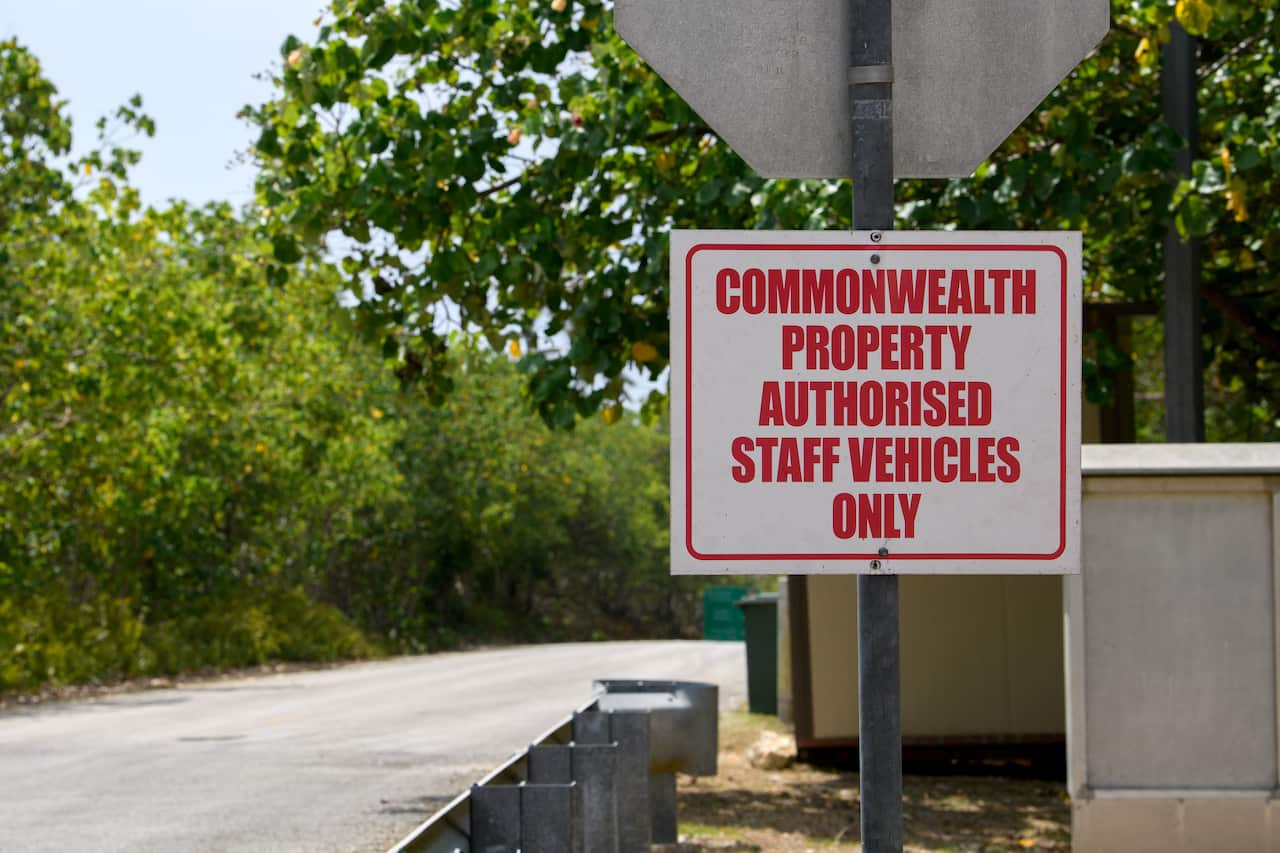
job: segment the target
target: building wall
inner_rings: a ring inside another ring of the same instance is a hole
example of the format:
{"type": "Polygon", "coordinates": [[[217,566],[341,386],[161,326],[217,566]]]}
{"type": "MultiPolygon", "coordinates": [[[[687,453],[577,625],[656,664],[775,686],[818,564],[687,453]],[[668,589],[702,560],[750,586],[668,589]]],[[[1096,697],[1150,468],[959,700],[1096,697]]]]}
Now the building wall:
{"type": "MultiPolygon", "coordinates": [[[[928,741],[1061,737],[1065,735],[1061,578],[1054,576],[905,576],[900,579],[903,725],[904,738],[928,741]]],[[[856,578],[848,576],[812,576],[808,578],[809,642],[812,685],[812,732],[798,734],[803,742],[849,742],[857,738],[856,578]]]]}
{"type": "MultiPolygon", "coordinates": [[[[901,578],[903,740],[1006,739],[1067,732],[1075,851],[1280,851],[1280,455],[1280,445],[1108,445],[1083,448],[1083,573],[1074,577],[909,576],[901,578]]],[[[856,578],[812,575],[805,579],[808,629],[791,635],[806,640],[810,708],[797,695],[797,737],[802,746],[853,742],[856,737],[856,578]]]]}
{"type": "Polygon", "coordinates": [[[1251,445],[1179,448],[1167,446],[1088,452],[1083,496],[1084,572],[1067,582],[1070,782],[1075,849],[1085,851],[1280,851],[1280,812],[1273,800],[1278,787],[1277,642],[1277,555],[1280,551],[1280,447],[1251,445]]]}

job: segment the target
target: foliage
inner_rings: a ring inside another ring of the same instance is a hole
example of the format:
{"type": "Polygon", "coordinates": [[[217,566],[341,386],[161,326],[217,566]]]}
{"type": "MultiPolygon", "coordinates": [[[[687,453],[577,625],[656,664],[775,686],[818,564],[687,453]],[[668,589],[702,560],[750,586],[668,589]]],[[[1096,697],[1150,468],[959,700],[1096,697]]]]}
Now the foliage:
{"type": "MultiPolygon", "coordinates": [[[[229,208],[143,210],[125,178],[134,153],[101,147],[63,171],[51,163],[69,147],[66,118],[33,57],[13,42],[0,47],[0,84],[17,104],[49,105],[40,120],[16,115],[5,124],[0,175],[20,188],[5,198],[0,284],[0,601],[0,656],[8,660],[0,688],[169,669],[190,663],[246,664],[295,649],[327,644],[333,653],[368,653],[369,646],[318,606],[302,607],[290,589],[314,581],[311,532],[323,525],[339,532],[352,523],[350,508],[378,498],[396,475],[385,451],[395,436],[347,398],[364,351],[350,345],[349,323],[332,308],[333,276],[313,266],[287,288],[263,287],[264,249],[229,208]],[[193,652],[219,618],[218,649],[193,652]],[[278,625],[329,626],[308,640],[278,625]],[[268,632],[250,642],[255,620],[268,632]]],[[[126,128],[151,129],[136,100],[116,115],[126,128]]]]}
{"type": "Polygon", "coordinates": [[[693,630],[696,622],[696,586],[667,577],[667,436],[662,426],[647,426],[628,413],[611,426],[600,419],[582,422],[573,434],[555,433],[531,418],[520,377],[510,365],[471,343],[458,346],[457,390],[441,407],[399,404],[388,416],[402,419],[405,427],[395,455],[404,479],[405,501],[363,518],[363,537],[348,547],[362,550],[362,559],[345,561],[356,571],[330,573],[328,596],[381,633],[400,637],[408,648],[434,647],[462,640],[645,636],[656,630],[681,634],[693,630]]]}
{"type": "MultiPolygon", "coordinates": [[[[254,153],[262,168],[259,192],[286,258],[336,234],[354,247],[345,271],[370,333],[404,356],[406,374],[424,373],[429,389],[448,390],[438,318],[445,312],[462,327],[484,329],[496,351],[507,337],[521,338],[532,397],[546,421],[557,425],[626,397],[623,369],[629,364],[654,378],[667,366],[666,234],[671,227],[848,228],[849,190],[838,183],[762,179],[751,172],[618,38],[602,0],[401,0],[334,0],[311,43],[291,37],[283,44],[274,100],[244,112],[261,131],[254,153]]],[[[1271,318],[1277,315],[1276,168],[1280,163],[1276,3],[1235,0],[1113,0],[1113,28],[1102,44],[971,179],[900,184],[899,224],[914,228],[1081,228],[1086,234],[1087,297],[1095,300],[1162,300],[1161,243],[1171,217],[1184,234],[1203,239],[1209,313],[1205,341],[1211,366],[1254,407],[1276,395],[1280,332],[1271,318]],[[1159,51],[1175,15],[1201,41],[1201,151],[1191,180],[1178,184],[1172,175],[1172,154],[1182,143],[1160,118],[1159,51]]],[[[1104,398],[1108,364],[1090,363],[1092,395],[1104,398]]],[[[1274,411],[1265,407],[1263,434],[1275,434],[1274,411]]]]}
{"type": "MultiPolygon", "coordinates": [[[[12,117],[0,138],[0,178],[16,188],[0,200],[0,599],[0,693],[42,685],[286,660],[328,660],[494,639],[579,638],[686,632],[694,626],[692,586],[666,583],[666,432],[616,410],[582,425],[573,436],[552,433],[531,413],[515,366],[462,335],[447,355],[459,388],[442,407],[401,388],[383,356],[363,345],[355,332],[359,317],[339,306],[340,273],[327,263],[299,255],[280,276],[280,246],[258,235],[256,223],[224,206],[143,208],[127,177],[135,153],[103,144],[82,159],[59,166],[71,144],[62,105],[31,54],[12,42],[0,46],[0,88],[14,105],[49,104],[46,113],[12,117]]],[[[99,132],[152,130],[136,99],[99,132]]]]}
{"type": "MultiPolygon", "coordinates": [[[[1204,337],[1209,437],[1218,440],[1256,440],[1280,437],[1280,424],[1271,401],[1280,389],[1280,334],[1274,325],[1280,294],[1275,284],[1280,255],[1277,169],[1280,165],[1280,102],[1274,77],[1280,17],[1275,3],[1181,0],[1176,5],[1152,0],[1113,3],[1113,27],[1104,43],[969,181],[910,184],[903,193],[902,218],[910,227],[936,227],[952,222],[963,228],[1080,228],[1085,234],[1086,300],[1163,303],[1163,242],[1171,219],[1182,236],[1200,240],[1206,304],[1204,337]],[[1184,143],[1161,118],[1160,49],[1174,17],[1199,40],[1199,149],[1190,180],[1172,180],[1173,155],[1184,143]]],[[[1101,346],[1098,360],[1085,364],[1103,383],[1115,352],[1101,346]]]]}

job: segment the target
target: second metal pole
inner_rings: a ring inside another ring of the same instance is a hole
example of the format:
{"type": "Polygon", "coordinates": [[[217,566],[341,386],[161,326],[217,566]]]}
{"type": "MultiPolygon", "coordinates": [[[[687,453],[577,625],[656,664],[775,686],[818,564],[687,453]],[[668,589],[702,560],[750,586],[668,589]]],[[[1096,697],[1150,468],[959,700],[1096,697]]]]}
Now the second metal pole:
{"type": "MultiPolygon", "coordinates": [[[[890,574],[858,577],[858,645],[859,737],[861,805],[861,840],[865,853],[901,853],[903,842],[901,720],[898,577],[890,574]]],[[[894,225],[892,106],[892,25],[891,0],[850,0],[851,44],[849,76],[852,143],[853,227],[858,230],[888,230],[894,225]]]]}

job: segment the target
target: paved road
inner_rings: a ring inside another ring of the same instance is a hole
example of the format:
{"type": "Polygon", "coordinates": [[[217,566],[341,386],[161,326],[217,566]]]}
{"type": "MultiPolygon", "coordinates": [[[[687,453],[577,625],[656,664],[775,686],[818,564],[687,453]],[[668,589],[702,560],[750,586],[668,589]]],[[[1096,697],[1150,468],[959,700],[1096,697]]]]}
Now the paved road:
{"type": "Polygon", "coordinates": [[[477,778],[589,698],[591,679],[600,677],[704,680],[720,684],[722,708],[743,702],[745,666],[741,643],[638,642],[553,645],[406,658],[320,671],[246,679],[0,712],[0,851],[339,851],[384,849],[477,778]]]}

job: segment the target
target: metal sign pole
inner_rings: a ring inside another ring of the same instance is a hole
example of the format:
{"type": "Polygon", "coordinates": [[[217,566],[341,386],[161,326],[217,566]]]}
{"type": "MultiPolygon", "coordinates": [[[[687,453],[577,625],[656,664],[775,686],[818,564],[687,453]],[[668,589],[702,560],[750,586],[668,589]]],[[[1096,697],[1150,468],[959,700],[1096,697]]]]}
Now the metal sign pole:
{"type": "MultiPolygon", "coordinates": [[[[858,576],[858,639],[859,735],[862,846],[867,853],[901,853],[903,842],[901,721],[898,578],[896,574],[858,576]]],[[[853,227],[858,230],[887,230],[893,227],[894,214],[892,112],[892,0],[849,0],[853,27],[849,74],[852,141],[853,227]]]]}

